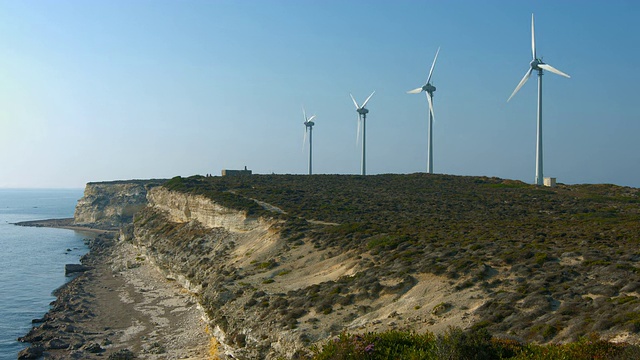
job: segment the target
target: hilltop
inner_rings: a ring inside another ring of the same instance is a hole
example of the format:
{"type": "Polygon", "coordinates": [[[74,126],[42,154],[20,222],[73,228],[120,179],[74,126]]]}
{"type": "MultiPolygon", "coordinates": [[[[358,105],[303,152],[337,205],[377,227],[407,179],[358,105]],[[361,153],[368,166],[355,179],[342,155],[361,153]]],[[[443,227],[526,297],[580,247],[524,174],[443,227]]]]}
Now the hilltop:
{"type": "Polygon", "coordinates": [[[612,337],[636,339],[640,326],[640,284],[638,243],[640,239],[640,189],[610,185],[560,185],[554,188],[544,188],[498,178],[413,174],[408,175],[348,176],[331,175],[299,176],[277,175],[242,177],[208,177],[174,178],[163,186],[174,191],[203,195],[227,207],[245,211],[248,215],[279,218],[279,232],[289,246],[273,256],[272,263],[259,265],[289,273],[296,271],[289,257],[290,252],[306,244],[325,257],[340,257],[334,265],[350,263],[351,270],[336,278],[287,292],[287,297],[305,299],[294,308],[303,313],[327,314],[360,301],[364,303],[354,315],[345,309],[335,329],[354,324],[354,318],[364,318],[378,324],[377,328],[422,329],[436,327],[440,323],[487,328],[491,333],[536,342],[570,341],[591,333],[612,337]],[[421,299],[418,295],[427,284],[438,284],[439,293],[433,289],[421,299]],[[443,300],[433,307],[433,296],[443,300]],[[366,316],[374,312],[378,318],[366,316]]]}

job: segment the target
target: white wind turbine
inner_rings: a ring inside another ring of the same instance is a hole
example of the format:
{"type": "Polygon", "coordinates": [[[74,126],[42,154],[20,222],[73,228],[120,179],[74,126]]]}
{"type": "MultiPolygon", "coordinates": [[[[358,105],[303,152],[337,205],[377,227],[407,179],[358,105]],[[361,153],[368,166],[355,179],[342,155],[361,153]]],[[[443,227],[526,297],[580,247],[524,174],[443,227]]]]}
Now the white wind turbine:
{"type": "Polygon", "coordinates": [[[307,139],[307,134],[309,141],[309,151],[308,174],[312,176],[312,131],[315,124],[312,120],[316,117],[316,115],[310,116],[312,117],[307,118],[306,112],[303,105],[302,109],[304,120],[305,130],[303,142],[303,150],[307,139]]]}
{"type": "Polygon", "coordinates": [[[420,93],[424,90],[429,106],[428,136],[428,152],[427,169],[427,173],[433,174],[433,160],[432,129],[434,117],[433,102],[433,94],[437,88],[430,83],[434,68],[439,52],[440,48],[438,48],[429,73],[428,78],[425,84],[421,87],[406,92],[410,94],[415,94],[420,93]]]}
{"type": "Polygon", "coordinates": [[[507,101],[511,99],[527,81],[534,70],[536,70],[538,74],[538,96],[537,119],[537,134],[536,157],[536,166],[535,185],[543,185],[543,161],[542,138],[542,81],[543,69],[564,77],[569,78],[571,77],[563,72],[545,63],[539,58],[537,58],[535,42],[534,21],[534,16],[532,13],[531,23],[532,45],[532,54],[533,58],[530,63],[530,67],[507,101]]]}
{"type": "Polygon", "coordinates": [[[362,128],[362,147],[361,170],[361,175],[366,175],[366,116],[369,110],[365,108],[366,105],[375,92],[374,90],[366,99],[360,107],[354,98],[351,93],[350,95],[352,100],[356,108],[358,115],[358,138],[360,134],[360,128],[362,128]]]}

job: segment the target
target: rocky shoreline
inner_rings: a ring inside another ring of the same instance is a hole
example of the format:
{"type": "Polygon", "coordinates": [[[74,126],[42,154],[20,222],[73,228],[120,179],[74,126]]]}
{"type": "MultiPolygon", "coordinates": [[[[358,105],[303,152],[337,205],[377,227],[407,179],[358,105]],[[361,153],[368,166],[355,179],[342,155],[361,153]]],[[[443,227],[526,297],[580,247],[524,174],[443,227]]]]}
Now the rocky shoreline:
{"type": "Polygon", "coordinates": [[[14,223],[14,225],[20,226],[37,227],[46,227],[59,228],[80,231],[84,231],[101,234],[102,233],[113,233],[118,231],[119,229],[114,227],[112,228],[97,227],[93,227],[87,224],[79,225],[74,224],[74,218],[63,218],[61,219],[50,219],[38,220],[26,221],[14,223]]]}
{"type": "MultiPolygon", "coordinates": [[[[114,231],[102,231],[93,240],[87,240],[91,251],[80,259],[85,271],[55,291],[56,300],[52,302],[50,311],[41,319],[34,319],[35,327],[18,341],[30,343],[29,347],[19,352],[18,359],[131,359],[135,357],[149,359],[207,359],[215,349],[211,344],[211,338],[207,333],[206,322],[195,298],[180,285],[164,276],[145,256],[140,254],[132,244],[117,240],[114,231]]],[[[52,226],[52,220],[46,225],[28,225],[33,226],[52,226]]],[[[62,221],[54,225],[69,226],[62,221]]]]}

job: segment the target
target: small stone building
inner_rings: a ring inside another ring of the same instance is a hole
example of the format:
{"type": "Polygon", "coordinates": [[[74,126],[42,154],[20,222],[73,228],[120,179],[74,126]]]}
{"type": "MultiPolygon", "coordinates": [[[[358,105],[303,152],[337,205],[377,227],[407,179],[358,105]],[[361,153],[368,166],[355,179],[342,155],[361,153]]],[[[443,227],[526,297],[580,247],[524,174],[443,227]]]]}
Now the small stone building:
{"type": "Polygon", "coordinates": [[[556,187],[556,178],[554,177],[545,177],[544,180],[544,186],[551,187],[556,187]]]}
{"type": "Polygon", "coordinates": [[[243,170],[233,170],[223,169],[221,173],[223,177],[224,176],[248,176],[252,175],[252,171],[247,169],[246,165],[243,170]]]}

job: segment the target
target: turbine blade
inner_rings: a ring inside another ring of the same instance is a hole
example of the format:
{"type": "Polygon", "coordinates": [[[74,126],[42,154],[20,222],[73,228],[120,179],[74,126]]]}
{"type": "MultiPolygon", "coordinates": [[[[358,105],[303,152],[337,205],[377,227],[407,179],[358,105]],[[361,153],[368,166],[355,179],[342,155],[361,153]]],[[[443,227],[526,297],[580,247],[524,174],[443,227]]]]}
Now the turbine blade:
{"type": "Polygon", "coordinates": [[[352,100],[356,108],[357,109],[361,108],[360,107],[357,103],[356,101],[352,95],[351,93],[350,95],[352,100]]]}
{"type": "Polygon", "coordinates": [[[531,74],[533,69],[531,68],[530,68],[517,86],[509,98],[508,97],[507,103],[513,97],[526,82],[529,78],[531,74]]]}
{"type": "Polygon", "coordinates": [[[374,90],[367,98],[362,105],[361,108],[364,108],[368,102],[375,92],[374,90]]]}
{"type": "Polygon", "coordinates": [[[307,121],[311,121],[317,116],[315,115],[314,115],[310,117],[307,121]]]}
{"type": "Polygon", "coordinates": [[[536,55],[535,39],[534,22],[534,14],[532,13],[531,29],[532,39],[532,55],[534,60],[537,58],[536,55]]]}
{"type": "Polygon", "coordinates": [[[435,120],[434,112],[433,107],[433,101],[431,95],[427,92],[426,91],[426,96],[428,101],[429,107],[429,111],[431,116],[433,120],[434,122],[435,120]]]}
{"type": "Polygon", "coordinates": [[[538,66],[543,69],[547,70],[558,75],[565,76],[563,77],[569,78],[571,77],[567,74],[555,68],[548,64],[539,64],[538,66]]]}
{"type": "Polygon", "coordinates": [[[303,115],[305,123],[307,120],[308,120],[306,114],[306,112],[304,106],[302,106],[303,115]]]}
{"type": "Polygon", "coordinates": [[[305,125],[305,130],[304,134],[302,148],[302,150],[303,152],[307,141],[307,133],[308,129],[305,125]]]}
{"type": "Polygon", "coordinates": [[[430,82],[435,65],[439,52],[440,48],[440,46],[437,51],[433,62],[431,67],[427,81],[427,85],[430,82]]]}
{"type": "Polygon", "coordinates": [[[360,141],[361,123],[361,117],[358,113],[357,129],[356,146],[360,141]]]}
{"type": "Polygon", "coordinates": [[[419,93],[423,91],[422,87],[418,88],[405,92],[407,93],[410,94],[415,94],[419,93]]]}

